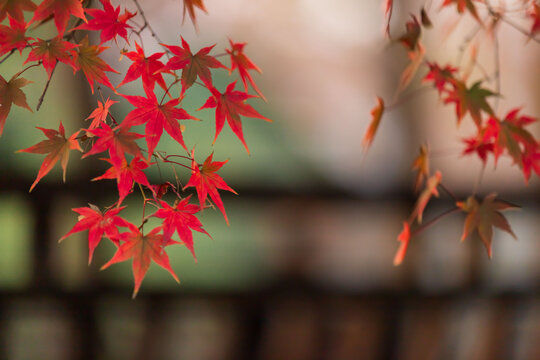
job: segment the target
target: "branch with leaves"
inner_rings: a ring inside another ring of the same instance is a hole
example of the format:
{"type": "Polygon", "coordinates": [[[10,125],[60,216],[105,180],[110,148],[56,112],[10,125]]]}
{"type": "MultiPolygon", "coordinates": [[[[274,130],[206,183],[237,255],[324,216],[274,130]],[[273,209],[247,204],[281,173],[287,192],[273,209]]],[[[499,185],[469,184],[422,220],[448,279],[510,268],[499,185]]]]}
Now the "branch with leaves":
{"type": "MultiPolygon", "coordinates": [[[[117,247],[115,255],[102,268],[131,259],[135,285],[133,296],[137,295],[143,279],[152,261],[164,268],[178,281],[165,250],[167,246],[183,245],[195,256],[192,230],[208,235],[198,217],[203,209],[216,206],[229,224],[220,191],[236,193],[217,173],[228,161],[215,161],[213,152],[202,162],[196,161],[195,144],[189,142],[189,123],[200,120],[182,108],[182,100],[190,94],[191,86],[203,87],[208,93],[208,99],[201,99],[199,110],[215,109],[215,143],[226,122],[249,153],[243,130],[242,118],[257,118],[270,122],[246,101],[263,97],[250,72],[260,70],[244,52],[245,44],[228,39],[230,48],[224,50],[231,62],[225,66],[212,52],[215,45],[209,45],[194,53],[186,40],[179,34],[180,45],[163,43],[150,24],[139,1],[133,0],[134,11],[114,6],[110,0],[102,0],[95,8],[90,1],[70,0],[45,0],[36,5],[30,0],[0,2],[0,20],[10,25],[0,25],[0,63],[17,54],[28,65],[9,79],[0,74],[0,136],[8,118],[13,104],[33,112],[22,89],[33,82],[21,76],[41,68],[48,76],[36,109],[40,108],[57,66],[68,66],[75,73],[82,72],[98,105],[85,120],[91,120],[88,126],[68,135],[62,123],[56,128],[38,127],[47,139],[18,152],[46,155],[30,191],[36,188],[41,180],[60,161],[65,181],[70,151],[84,152],[82,158],[101,156],[111,166],[103,175],[96,174],[92,181],[116,181],[118,193],[117,201],[101,208],[95,205],[73,209],[79,215],[77,223],[61,240],[81,231],[88,231],[89,264],[96,248],[104,237],[117,247]],[[117,48],[119,57],[125,56],[131,63],[121,82],[114,87],[107,74],[119,72],[102,58],[105,43],[110,43],[117,48]],[[135,224],[122,217],[123,203],[128,196],[142,196],[142,215],[141,224],[135,224]],[[167,154],[160,149],[164,132],[178,143],[183,154],[167,154]],[[225,70],[233,77],[224,91],[215,88],[212,73],[225,70]],[[140,35],[147,30],[163,51],[152,53],[146,52],[140,35]],[[58,35],[52,38],[40,38],[39,31],[42,25],[53,21],[58,35]],[[121,86],[141,79],[143,94],[125,94],[121,86]],[[134,108],[123,119],[113,112],[117,103],[128,103],[134,108]],[[145,173],[152,167],[158,167],[161,183],[152,184],[145,173]],[[159,166],[171,166],[175,179],[163,178],[159,166]],[[157,218],[161,224],[146,232],[144,226],[150,218],[157,218]],[[243,90],[236,90],[237,79],[242,80],[243,90]],[[107,88],[112,95],[106,98],[102,92],[107,88]],[[99,40],[94,42],[88,33],[94,33],[99,40]],[[150,207],[156,210],[152,213],[145,214],[150,207]],[[178,176],[177,168],[186,173],[178,176]],[[144,139],[144,147],[136,141],[144,139]],[[32,17],[25,22],[25,13],[32,17]],[[250,86],[256,94],[249,94],[250,86]],[[164,93],[158,96],[156,90],[164,93]]],[[[183,0],[184,9],[196,27],[198,11],[208,12],[202,0],[183,0]]]]}
{"type": "MultiPolygon", "coordinates": [[[[444,64],[428,59],[429,51],[421,42],[422,34],[433,26],[431,0],[417,14],[413,14],[399,37],[391,38],[391,18],[394,4],[392,0],[385,0],[383,4],[386,21],[385,32],[390,41],[401,44],[410,60],[399,81],[394,102],[388,106],[381,96],[371,112],[371,121],[364,135],[363,144],[366,151],[371,146],[385,113],[398,107],[408,100],[402,93],[411,83],[417,73],[422,72],[422,88],[431,85],[444,105],[454,105],[457,127],[464,121],[472,121],[477,132],[463,139],[462,155],[476,156],[483,165],[479,178],[480,180],[487,162],[492,157],[495,167],[501,155],[509,157],[515,166],[520,168],[526,184],[533,172],[540,176],[540,145],[537,138],[529,130],[530,125],[537,122],[537,118],[522,114],[520,107],[515,107],[500,115],[498,108],[498,100],[501,96],[501,82],[499,36],[501,26],[506,25],[524,35],[524,45],[539,41],[537,37],[540,32],[540,3],[532,0],[517,1],[517,8],[507,9],[500,5],[496,6],[488,0],[443,0],[438,8],[453,8],[459,16],[471,16],[475,24],[474,29],[463,41],[458,50],[458,63],[444,64]],[[470,43],[483,34],[493,41],[494,67],[490,72],[476,61],[477,49],[470,43]],[[472,53],[470,65],[461,65],[462,54],[469,47],[472,53]],[[468,78],[475,67],[483,77],[471,83],[468,78]],[[530,23],[530,28],[523,28],[515,22],[516,17],[522,23],[530,23]],[[490,82],[495,84],[494,91],[484,85],[490,82]]],[[[417,171],[415,186],[416,192],[422,188],[409,219],[403,222],[403,230],[398,236],[400,246],[394,259],[394,265],[400,265],[404,259],[411,238],[445,217],[458,212],[466,214],[462,241],[472,234],[476,234],[484,245],[491,259],[493,228],[498,228],[515,237],[513,230],[501,211],[519,208],[518,206],[497,198],[496,193],[491,193],[480,199],[476,196],[477,184],[468,198],[459,200],[442,182],[443,174],[439,171],[431,172],[429,164],[429,147],[425,144],[420,146],[420,153],[413,162],[413,170],[417,171]],[[439,189],[451,196],[454,206],[422,225],[423,211],[434,196],[439,197],[439,189]]],[[[408,93],[417,94],[418,89],[408,93]]]]}

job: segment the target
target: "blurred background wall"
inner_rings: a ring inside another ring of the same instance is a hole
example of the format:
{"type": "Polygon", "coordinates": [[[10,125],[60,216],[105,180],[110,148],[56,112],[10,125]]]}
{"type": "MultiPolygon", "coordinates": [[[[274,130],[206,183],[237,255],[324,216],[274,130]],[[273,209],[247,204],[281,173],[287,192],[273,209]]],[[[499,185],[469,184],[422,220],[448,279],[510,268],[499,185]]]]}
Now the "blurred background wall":
{"type": "MultiPolygon", "coordinates": [[[[383,36],[383,22],[380,1],[245,0],[205,1],[210,15],[199,14],[199,35],[188,20],[181,26],[181,3],[175,0],[140,1],[153,27],[166,44],[179,44],[180,34],[196,49],[216,43],[217,53],[229,45],[227,38],[248,43],[246,52],[265,73],[254,77],[269,102],[251,101],[254,107],[275,122],[244,119],[244,132],[252,153],[250,157],[227,127],[213,148],[213,111],[196,113],[203,121],[189,128],[188,148],[196,143],[199,155],[215,150],[216,160],[230,159],[221,175],[241,195],[222,194],[231,224],[228,228],[219,213],[206,209],[202,219],[213,240],[196,235],[197,264],[183,247],[169,250],[172,266],[182,281],[178,286],[162,268],[151,266],[136,300],[131,300],[132,277],[129,263],[121,263],[101,273],[98,268],[112,256],[113,246],[100,245],[92,265],[88,267],[86,233],[75,235],[58,245],[56,241],[76,223],[76,214],[69,209],[92,203],[99,205],[114,202],[115,183],[88,182],[107,168],[96,160],[71,157],[66,185],[60,184],[60,170],[52,171],[29,195],[27,191],[43,158],[14,152],[38,142],[42,134],[32,126],[55,128],[61,119],[70,132],[78,129],[96,104],[83,79],[73,82],[71,70],[59,66],[42,109],[34,115],[13,108],[0,142],[0,353],[0,359],[508,359],[534,359],[540,357],[539,244],[538,179],[525,186],[519,171],[502,158],[496,172],[488,165],[479,193],[498,192],[507,200],[523,205],[523,211],[507,214],[519,241],[496,231],[494,239],[494,258],[489,262],[479,241],[459,242],[464,218],[456,214],[413,239],[403,266],[391,266],[402,220],[407,218],[415,200],[409,167],[420,144],[427,141],[433,150],[432,168],[442,170],[445,183],[461,197],[467,197],[477,180],[481,165],[479,159],[461,157],[461,137],[473,133],[466,125],[457,132],[452,107],[444,107],[430,91],[386,115],[368,155],[362,152],[361,141],[376,94],[390,100],[407,59],[400,45],[388,45],[383,36]]],[[[528,114],[538,115],[539,48],[509,28],[501,28],[502,113],[519,105],[528,114]]],[[[475,25],[470,18],[457,23],[453,12],[432,7],[433,20],[439,21],[423,40],[439,62],[454,61],[461,41],[475,25]]],[[[392,32],[400,33],[411,9],[420,9],[420,1],[396,2],[392,32]]],[[[34,86],[26,88],[32,107],[40,94],[45,71],[33,72],[34,86]]],[[[184,106],[192,114],[209,95],[194,87],[184,106]]],[[[428,207],[426,219],[452,205],[444,196],[428,207]]],[[[22,60],[12,57],[0,70],[5,77],[14,73],[22,60]]],[[[485,67],[493,60],[489,40],[479,42],[485,67]]],[[[115,50],[105,54],[116,69],[126,69],[126,60],[117,60],[115,50]]],[[[133,218],[139,217],[140,203],[134,198],[127,208],[133,218]]],[[[121,88],[128,94],[141,94],[138,83],[121,88]]],[[[148,35],[144,43],[148,51],[161,50],[148,35]]],[[[218,89],[228,83],[228,77],[217,77],[218,89]]],[[[134,12],[133,2],[122,1],[123,5],[134,12]]],[[[118,106],[117,112],[124,115],[131,109],[118,106]]],[[[172,150],[173,142],[165,142],[163,148],[172,150]]]]}

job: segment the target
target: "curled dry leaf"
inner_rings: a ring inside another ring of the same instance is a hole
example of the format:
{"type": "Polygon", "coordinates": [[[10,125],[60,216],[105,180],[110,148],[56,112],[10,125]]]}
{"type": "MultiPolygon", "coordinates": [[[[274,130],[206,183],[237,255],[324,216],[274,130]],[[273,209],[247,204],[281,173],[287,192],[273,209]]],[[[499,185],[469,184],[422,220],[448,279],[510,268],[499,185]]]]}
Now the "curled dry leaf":
{"type": "Polygon", "coordinates": [[[377,103],[375,107],[371,111],[371,121],[364,135],[362,142],[365,151],[367,151],[371,145],[372,142],[375,136],[381,120],[385,107],[383,99],[379,97],[376,98],[377,103]]]}
{"type": "Polygon", "coordinates": [[[393,262],[394,266],[397,266],[401,264],[406,254],[406,253],[410,239],[410,227],[408,222],[404,220],[403,225],[403,227],[402,232],[398,235],[397,239],[400,243],[400,246],[394,258],[393,262]]]}
{"type": "Polygon", "coordinates": [[[432,196],[438,197],[439,193],[437,188],[441,182],[442,176],[441,171],[436,171],[436,173],[432,176],[427,179],[425,188],[419,196],[414,209],[411,215],[410,220],[412,222],[416,216],[418,223],[422,223],[423,212],[427,204],[432,196]]]}

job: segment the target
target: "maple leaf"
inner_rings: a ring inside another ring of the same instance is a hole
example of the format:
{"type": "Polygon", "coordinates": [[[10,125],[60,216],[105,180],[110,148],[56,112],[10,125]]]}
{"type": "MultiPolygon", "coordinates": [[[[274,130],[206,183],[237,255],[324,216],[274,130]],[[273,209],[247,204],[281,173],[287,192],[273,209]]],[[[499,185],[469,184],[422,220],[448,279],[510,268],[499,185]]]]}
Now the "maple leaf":
{"type": "Polygon", "coordinates": [[[72,67],[74,71],[78,69],[74,61],[76,54],[74,50],[79,45],[64,40],[60,37],[56,37],[50,40],[37,39],[35,43],[32,44],[32,49],[25,63],[32,61],[42,61],[42,64],[50,78],[55,67],[58,61],[62,62],[72,67]]]}
{"type": "Polygon", "coordinates": [[[515,209],[520,207],[505,201],[496,200],[497,194],[493,192],[484,198],[480,203],[474,196],[471,196],[465,201],[456,202],[458,207],[468,214],[465,221],[464,230],[461,239],[463,242],[472,232],[477,231],[487,251],[489,257],[492,258],[492,241],[493,227],[496,227],[511,234],[515,239],[516,237],[504,215],[501,214],[500,210],[515,209]]]}
{"type": "Polygon", "coordinates": [[[411,223],[416,216],[418,223],[422,223],[423,212],[427,204],[432,196],[438,197],[439,193],[437,188],[441,182],[442,175],[440,171],[436,171],[436,173],[432,176],[427,179],[425,188],[419,196],[416,203],[415,207],[411,215],[410,219],[411,223]]]}
{"type": "Polygon", "coordinates": [[[3,21],[8,14],[13,18],[19,21],[24,21],[24,16],[23,11],[33,11],[38,7],[30,0],[0,0],[0,22],[3,21]]]}
{"type": "Polygon", "coordinates": [[[376,98],[377,103],[375,107],[371,111],[371,121],[364,135],[362,142],[365,151],[367,151],[371,145],[378,129],[385,107],[383,99],[380,97],[376,98]]]}
{"type": "Polygon", "coordinates": [[[417,170],[417,173],[414,187],[415,191],[418,191],[423,181],[427,180],[429,176],[429,153],[427,145],[421,145],[419,151],[419,155],[415,159],[412,165],[412,170],[417,170]]]}
{"type": "Polygon", "coordinates": [[[77,139],[78,131],[74,133],[68,138],[65,137],[65,131],[62,123],[60,121],[59,130],[49,129],[38,127],[36,128],[43,132],[48,139],[42,141],[28,148],[16,152],[21,152],[41,154],[48,154],[43,161],[36,178],[29,191],[30,193],[40,180],[53,168],[56,163],[60,160],[61,166],[63,170],[63,181],[65,182],[67,164],[69,159],[69,150],[77,150],[82,152],[82,150],[77,139]]]}
{"type": "Polygon", "coordinates": [[[110,0],[100,0],[103,7],[103,10],[92,8],[85,9],[85,12],[94,18],[90,20],[85,24],[82,24],[77,27],[72,29],[72,31],[81,29],[86,30],[101,31],[100,36],[100,42],[101,44],[114,38],[115,42],[117,36],[124,38],[129,45],[129,42],[127,36],[127,29],[132,27],[126,22],[137,14],[125,10],[123,15],[120,15],[120,6],[115,8],[111,5],[110,0]]]}
{"type": "Polygon", "coordinates": [[[257,94],[264,100],[266,100],[264,96],[255,83],[249,71],[250,70],[254,70],[262,74],[262,70],[256,65],[244,54],[244,48],[247,43],[235,43],[229,38],[231,49],[226,49],[226,51],[230,56],[231,64],[230,73],[236,69],[238,72],[244,85],[245,91],[248,92],[248,81],[257,94]]]}
{"type": "Polygon", "coordinates": [[[201,9],[203,12],[208,13],[208,12],[204,5],[203,0],[183,0],[183,23],[185,19],[186,12],[188,13],[196,29],[198,28],[197,23],[195,12],[195,7],[201,9]]]}
{"type": "Polygon", "coordinates": [[[87,22],[82,5],[81,0],[45,0],[36,8],[33,18],[29,21],[32,23],[48,18],[49,16],[53,16],[59,37],[63,35],[67,26],[70,15],[73,15],[87,22]]]}
{"type": "Polygon", "coordinates": [[[139,96],[133,96],[123,95],[136,109],[130,112],[123,121],[123,126],[134,126],[146,123],[145,133],[148,149],[148,155],[151,157],[160,139],[164,129],[168,134],[188,151],[183,139],[181,127],[178,120],[200,120],[191,116],[183,109],[175,107],[180,104],[180,98],[173,99],[164,104],[159,103],[153,92],[149,92],[147,98],[139,96]]]}
{"type": "Polygon", "coordinates": [[[417,71],[419,67],[422,63],[425,53],[425,49],[420,42],[418,42],[415,50],[409,51],[407,54],[410,60],[409,64],[402,73],[398,87],[397,93],[401,92],[409,85],[417,71]]]}
{"type": "Polygon", "coordinates": [[[163,219],[163,241],[166,242],[171,241],[171,238],[175,231],[176,231],[181,240],[190,251],[196,261],[194,249],[192,230],[205,234],[211,238],[209,234],[202,228],[202,224],[194,214],[200,210],[200,207],[194,204],[189,204],[191,195],[179,201],[172,207],[163,200],[158,200],[161,207],[151,216],[163,219]]]}
{"type": "Polygon", "coordinates": [[[125,198],[132,190],[134,182],[147,186],[149,189],[151,187],[145,174],[142,170],[146,169],[149,165],[144,161],[137,157],[134,157],[129,164],[123,159],[121,166],[116,166],[111,159],[102,159],[113,165],[102,175],[91,180],[94,181],[104,179],[116,179],[119,196],[118,204],[121,204],[125,198]]]}
{"type": "Polygon", "coordinates": [[[401,264],[406,254],[407,249],[410,241],[410,227],[408,222],[404,221],[403,224],[403,228],[402,232],[398,235],[397,239],[400,243],[400,246],[394,258],[393,262],[394,266],[397,266],[401,264]]]}
{"type": "Polygon", "coordinates": [[[16,19],[12,18],[8,16],[9,20],[10,26],[0,25],[0,55],[6,54],[16,48],[22,56],[22,51],[28,44],[28,40],[32,39],[25,36],[27,25],[24,21],[24,19],[20,21],[16,19]]]}
{"type": "Polygon", "coordinates": [[[462,14],[465,10],[469,10],[468,11],[477,21],[481,23],[481,21],[476,10],[476,8],[474,4],[473,5],[473,0],[444,0],[444,1],[441,7],[449,6],[450,5],[455,4],[457,8],[458,13],[462,14]]]}
{"type": "Polygon", "coordinates": [[[422,26],[424,26],[426,28],[431,28],[433,25],[425,9],[425,7],[422,7],[421,10],[421,20],[422,26]]]}
{"type": "MultiPolygon", "coordinates": [[[[533,3],[531,8],[528,13],[529,17],[533,20],[530,31],[530,35],[531,37],[535,36],[539,31],[540,33],[540,4],[536,3],[533,3]]],[[[1,15],[0,18],[1,20],[1,15]]]]}
{"type": "Polygon", "coordinates": [[[107,117],[109,113],[109,108],[114,104],[119,102],[117,101],[112,101],[108,97],[104,104],[98,100],[98,107],[84,120],[93,119],[88,129],[89,130],[99,127],[101,123],[105,123],[107,117]]]}
{"type": "Polygon", "coordinates": [[[89,259],[87,264],[90,264],[92,260],[94,251],[99,244],[104,234],[112,241],[118,244],[119,232],[118,227],[129,227],[129,222],[117,215],[126,207],[121,207],[108,210],[104,213],[95,205],[89,204],[89,207],[74,208],[73,211],[79,214],[78,221],[69,232],[64,235],[59,241],[60,242],[75,233],[88,230],[89,259]]]}
{"type": "Polygon", "coordinates": [[[489,139],[487,139],[483,134],[482,130],[476,137],[466,138],[462,140],[466,143],[466,147],[463,152],[463,155],[467,155],[469,154],[476,153],[485,166],[487,160],[487,156],[490,152],[493,153],[495,148],[493,142],[489,139]]]}
{"type": "Polygon", "coordinates": [[[429,66],[429,71],[422,81],[423,82],[428,82],[432,81],[434,86],[438,91],[440,96],[446,88],[446,84],[450,83],[451,84],[455,82],[454,74],[457,72],[457,68],[447,65],[442,69],[437,63],[427,62],[428,68],[429,66]]]}
{"type": "Polygon", "coordinates": [[[386,21],[385,32],[388,37],[390,37],[390,24],[392,16],[393,8],[393,0],[385,0],[383,4],[383,11],[386,18],[386,21]]]}
{"type": "Polygon", "coordinates": [[[79,43],[78,53],[75,58],[75,62],[78,68],[82,70],[91,88],[93,94],[94,90],[93,86],[94,81],[105,85],[114,90],[114,88],[110,82],[104,71],[119,73],[110,66],[97,55],[108,48],[96,45],[89,45],[88,35],[79,43]]]}
{"type": "Polygon", "coordinates": [[[488,90],[481,87],[481,81],[475,83],[469,88],[461,81],[456,80],[456,81],[452,83],[453,89],[448,92],[448,96],[444,100],[445,105],[446,104],[454,102],[456,106],[456,113],[458,120],[458,126],[465,115],[469,113],[478,127],[480,127],[482,122],[482,117],[481,115],[482,111],[490,115],[495,116],[493,111],[486,98],[490,96],[495,96],[496,94],[488,90]]]}
{"type": "Polygon", "coordinates": [[[136,157],[142,157],[139,147],[135,141],[136,140],[143,137],[142,135],[133,132],[129,132],[129,127],[123,126],[124,124],[113,129],[105,123],[101,122],[101,128],[90,129],[88,132],[99,138],[94,144],[91,150],[83,155],[82,158],[84,158],[108,150],[111,161],[115,166],[120,167],[125,159],[125,153],[128,153],[136,157]]]}
{"type": "Polygon", "coordinates": [[[221,162],[213,161],[213,153],[211,153],[200,167],[194,159],[194,150],[191,154],[192,160],[192,173],[189,181],[184,188],[195,187],[197,192],[198,197],[201,210],[202,210],[206,202],[208,194],[212,200],[222,213],[228,225],[229,223],[221,198],[217,190],[219,189],[229,191],[237,194],[233,189],[229,187],[221,177],[216,173],[228,160],[221,162]]]}
{"type": "Polygon", "coordinates": [[[216,108],[216,133],[213,142],[214,144],[222,129],[226,120],[234,133],[240,140],[249,154],[249,151],[243,135],[242,125],[240,115],[252,118],[258,118],[270,122],[273,121],[259,114],[255,109],[244,102],[249,98],[256,97],[246,93],[234,90],[236,81],[228,85],[225,92],[221,94],[214,86],[210,90],[213,95],[209,97],[203,106],[197,110],[208,108],[216,108]]]}
{"type": "Polygon", "coordinates": [[[537,175],[540,176],[540,154],[538,146],[530,151],[525,152],[522,157],[522,169],[525,179],[526,184],[531,176],[531,170],[534,170],[537,175]]]}
{"type": "Polygon", "coordinates": [[[168,256],[164,248],[177,242],[170,240],[165,240],[163,234],[157,234],[161,231],[161,227],[154,228],[147,235],[143,235],[136,226],[130,224],[130,232],[122,233],[119,236],[121,243],[112,259],[101,267],[101,270],[107,269],[110,265],[132,259],[132,269],[134,277],[134,291],[132,297],[135,298],[140,288],[142,282],[150,266],[152,260],[157,264],[167,270],[178,283],[179,279],[171,268],[168,256]]]}
{"type": "Polygon", "coordinates": [[[201,79],[206,86],[210,88],[213,87],[210,68],[227,68],[214,57],[209,55],[209,53],[215,45],[214,45],[200,49],[196,54],[192,54],[188,43],[181,36],[182,47],[162,44],[174,54],[174,56],[170,58],[163,70],[164,71],[182,69],[181,83],[182,85],[182,95],[196,80],[197,76],[201,79]]]}
{"type": "Polygon", "coordinates": [[[142,81],[145,93],[153,92],[155,84],[156,83],[167,92],[167,86],[163,78],[161,70],[164,68],[164,64],[157,59],[161,58],[165,53],[163,52],[155,53],[148,57],[146,57],[143,50],[136,41],[135,43],[136,51],[124,53],[133,62],[130,66],[126,73],[126,76],[118,86],[119,87],[140,77],[142,81]]]}
{"type": "Polygon", "coordinates": [[[32,112],[32,110],[27,103],[26,96],[20,88],[23,87],[32,82],[24,78],[12,77],[8,83],[0,74],[0,136],[2,135],[5,122],[10,111],[12,104],[22,107],[32,112]]]}
{"type": "Polygon", "coordinates": [[[415,16],[411,15],[412,20],[406,23],[406,31],[403,35],[398,38],[398,41],[401,42],[407,51],[415,51],[418,45],[421,34],[421,28],[420,24],[415,16]]]}

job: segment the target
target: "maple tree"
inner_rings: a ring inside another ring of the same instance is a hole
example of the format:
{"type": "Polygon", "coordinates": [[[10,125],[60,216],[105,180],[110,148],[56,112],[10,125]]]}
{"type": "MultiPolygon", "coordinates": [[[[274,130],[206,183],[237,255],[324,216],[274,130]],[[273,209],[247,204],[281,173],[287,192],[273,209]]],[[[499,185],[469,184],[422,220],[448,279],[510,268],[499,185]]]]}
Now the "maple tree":
{"type": "MultiPolygon", "coordinates": [[[[405,25],[405,30],[398,36],[392,36],[392,16],[394,5],[393,0],[383,0],[383,15],[385,19],[385,34],[392,43],[400,43],[410,60],[399,81],[394,102],[386,101],[378,95],[371,113],[371,119],[362,141],[366,151],[371,146],[384,115],[402,104],[414,90],[403,96],[403,92],[410,86],[414,77],[418,75],[421,79],[418,89],[433,86],[442,105],[455,105],[456,126],[470,119],[477,133],[462,140],[462,155],[477,156],[483,166],[492,158],[495,167],[500,156],[509,156],[514,166],[519,167],[527,184],[533,172],[540,176],[540,153],[538,140],[527,127],[538,121],[534,116],[524,115],[520,106],[513,107],[503,116],[498,107],[499,98],[503,96],[500,83],[500,72],[498,40],[501,24],[505,24],[525,37],[525,44],[540,43],[540,39],[536,37],[540,29],[540,3],[536,0],[516,0],[511,8],[502,1],[476,0],[440,0],[438,9],[431,1],[426,1],[418,13],[413,12],[405,25]],[[470,16],[476,30],[460,44],[460,54],[470,47],[471,65],[465,66],[459,61],[451,64],[434,61],[422,41],[422,34],[434,26],[433,16],[442,9],[453,9],[458,17],[470,16]],[[491,73],[476,62],[477,48],[471,43],[483,34],[492,42],[496,59],[491,73]],[[476,66],[482,76],[473,82],[468,79],[476,66]],[[520,23],[530,24],[529,28],[521,27],[520,23]],[[515,18],[520,18],[521,23],[516,22],[515,18]],[[495,88],[490,88],[489,84],[495,84],[495,88]]],[[[517,238],[502,211],[520,207],[500,199],[493,191],[480,200],[476,192],[477,183],[471,194],[465,199],[458,198],[444,183],[443,175],[440,170],[432,171],[430,167],[430,153],[428,144],[421,144],[419,153],[412,163],[412,168],[416,173],[414,188],[419,194],[415,205],[397,238],[400,244],[394,259],[394,266],[403,262],[411,240],[425,229],[451,214],[460,212],[466,215],[461,241],[471,236],[478,237],[484,245],[490,258],[492,254],[493,227],[500,229],[517,238]],[[426,207],[441,192],[448,196],[455,205],[423,224],[423,214],[426,207]]],[[[483,169],[479,176],[481,181],[483,169]]]]}
{"type": "MultiPolygon", "coordinates": [[[[200,121],[182,107],[184,97],[192,96],[190,89],[195,86],[205,89],[209,95],[208,100],[200,99],[200,110],[215,108],[216,131],[214,137],[215,142],[226,121],[247,150],[242,128],[242,116],[270,121],[246,102],[251,98],[265,98],[249,72],[262,72],[244,52],[245,43],[228,40],[230,48],[217,55],[212,54],[216,44],[207,45],[193,54],[189,43],[178,33],[181,46],[160,42],[137,0],[133,0],[131,10],[107,0],[96,3],[86,0],[43,0],[36,4],[29,0],[0,0],[0,64],[12,56],[20,56],[24,67],[12,76],[0,75],[0,136],[7,121],[13,104],[31,111],[39,110],[57,66],[68,66],[75,73],[83,73],[98,106],[83,120],[86,126],[68,135],[61,121],[57,128],[37,127],[47,138],[19,152],[46,155],[30,190],[31,192],[59,161],[65,182],[70,151],[83,152],[82,158],[99,155],[111,167],[102,174],[96,174],[92,181],[117,181],[117,200],[112,204],[92,205],[73,209],[79,216],[75,225],[60,240],[64,240],[76,233],[88,231],[89,264],[101,240],[108,239],[116,248],[116,252],[102,268],[131,259],[135,286],[133,296],[137,294],[152,261],[170,272],[175,280],[179,281],[171,266],[166,250],[168,246],[184,246],[196,257],[192,230],[209,236],[199,218],[201,211],[214,206],[223,214],[225,222],[229,223],[219,191],[235,192],[217,172],[229,161],[214,161],[214,151],[201,163],[195,158],[195,144],[187,142],[189,121],[200,121]],[[35,109],[29,106],[23,87],[39,86],[21,75],[32,69],[40,68],[48,75],[43,92],[35,109]],[[107,48],[117,49],[118,57],[130,62],[121,82],[115,85],[107,73],[121,73],[101,56],[107,48]],[[130,196],[140,196],[143,217],[138,225],[130,221],[120,213],[126,208],[125,199],[130,196]],[[173,167],[175,179],[161,179],[161,183],[151,183],[146,171],[161,164],[173,167]],[[230,76],[229,84],[223,94],[216,89],[211,76],[218,70],[230,76]],[[164,131],[178,144],[178,153],[169,154],[160,149],[164,131]],[[152,53],[143,46],[142,31],[149,31],[160,50],[152,53]],[[139,80],[142,86],[143,95],[126,93],[122,85],[139,80]],[[57,32],[51,37],[43,37],[38,29],[51,21],[57,32]],[[134,107],[124,118],[119,118],[114,104],[129,104],[134,107]],[[243,82],[245,91],[235,90],[237,76],[243,82]],[[150,218],[157,219],[160,224],[148,230],[150,218]],[[221,63],[219,56],[229,57],[230,64],[221,63]],[[249,94],[248,82],[255,93],[249,94]]],[[[208,12],[203,0],[183,0],[184,18],[187,12],[196,30],[198,11],[208,12]]]]}

